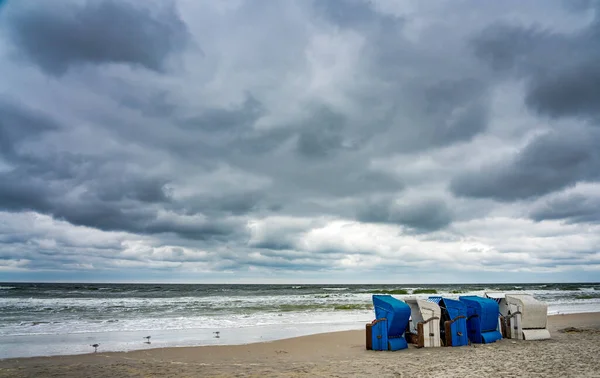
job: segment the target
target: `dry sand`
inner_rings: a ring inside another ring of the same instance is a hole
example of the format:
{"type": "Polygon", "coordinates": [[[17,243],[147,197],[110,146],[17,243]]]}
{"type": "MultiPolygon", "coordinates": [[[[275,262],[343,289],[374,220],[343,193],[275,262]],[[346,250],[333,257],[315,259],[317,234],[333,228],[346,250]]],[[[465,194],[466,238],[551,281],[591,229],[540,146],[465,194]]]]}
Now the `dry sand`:
{"type": "Polygon", "coordinates": [[[308,336],[265,343],[234,346],[216,346],[156,349],[131,352],[102,353],[71,356],[25,358],[0,361],[0,377],[247,377],[455,377],[600,377],[600,313],[550,316],[549,323],[552,339],[541,341],[502,340],[493,344],[462,347],[417,349],[411,346],[408,350],[393,352],[365,351],[365,331],[350,331],[308,336]],[[569,327],[575,327],[567,332],[558,331],[569,327]]]}

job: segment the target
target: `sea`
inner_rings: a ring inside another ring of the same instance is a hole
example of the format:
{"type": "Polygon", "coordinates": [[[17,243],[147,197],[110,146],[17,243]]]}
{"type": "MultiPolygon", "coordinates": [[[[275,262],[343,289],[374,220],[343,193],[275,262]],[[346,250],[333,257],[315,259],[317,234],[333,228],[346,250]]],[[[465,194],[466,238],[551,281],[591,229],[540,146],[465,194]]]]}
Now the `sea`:
{"type": "Polygon", "coordinates": [[[600,312],[600,283],[474,284],[385,285],[250,285],[172,284],[7,283],[0,283],[0,359],[19,357],[60,355],[90,353],[94,351],[93,344],[99,344],[98,351],[126,351],[162,347],[245,344],[334,331],[364,329],[365,324],[373,319],[372,294],[389,294],[400,299],[410,296],[425,297],[432,295],[455,297],[462,295],[481,295],[490,291],[526,293],[548,303],[548,314],[600,312]]]}

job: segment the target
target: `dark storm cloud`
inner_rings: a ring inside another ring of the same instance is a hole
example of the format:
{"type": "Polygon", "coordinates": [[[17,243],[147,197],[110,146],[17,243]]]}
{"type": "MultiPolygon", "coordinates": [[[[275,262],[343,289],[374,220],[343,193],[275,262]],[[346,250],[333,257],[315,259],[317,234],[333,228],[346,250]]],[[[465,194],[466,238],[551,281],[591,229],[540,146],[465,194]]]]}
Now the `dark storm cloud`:
{"type": "Polygon", "coordinates": [[[343,129],[345,122],[344,116],[340,115],[327,108],[323,107],[315,110],[314,114],[301,126],[297,143],[297,151],[303,156],[309,158],[325,158],[342,147],[343,129]]]}
{"type": "Polygon", "coordinates": [[[43,133],[59,129],[59,125],[49,119],[42,114],[31,109],[27,109],[13,101],[4,98],[0,98],[0,155],[10,160],[12,155],[18,153],[14,150],[17,149],[23,141],[30,139],[36,139],[43,133]]]}
{"type": "Polygon", "coordinates": [[[568,193],[555,198],[549,199],[534,207],[529,216],[536,221],[551,220],[563,220],[572,223],[600,223],[600,197],[596,196],[590,196],[580,193],[568,193]]]}
{"type": "Polygon", "coordinates": [[[424,92],[425,101],[424,114],[435,115],[438,120],[431,123],[436,125],[431,129],[431,135],[426,135],[434,145],[445,145],[460,141],[469,140],[486,129],[488,118],[488,112],[486,100],[486,89],[482,82],[468,78],[467,79],[442,81],[427,87],[424,92]]]}
{"type": "Polygon", "coordinates": [[[248,93],[244,102],[238,106],[232,109],[223,109],[215,108],[206,110],[197,116],[186,119],[181,122],[181,127],[189,131],[200,131],[216,133],[230,133],[243,131],[251,126],[264,112],[263,105],[255,98],[248,93]]]}
{"type": "Polygon", "coordinates": [[[378,201],[370,201],[364,204],[358,213],[358,219],[363,222],[390,223],[402,225],[420,232],[426,232],[438,230],[450,224],[453,220],[452,213],[445,202],[441,200],[420,200],[413,202],[402,204],[398,204],[391,200],[380,200],[378,201]]]}
{"type": "Polygon", "coordinates": [[[401,18],[380,13],[375,10],[372,3],[363,1],[351,0],[344,0],[340,1],[332,0],[317,0],[313,2],[316,11],[329,21],[341,27],[353,29],[369,27],[384,28],[389,28],[402,27],[403,23],[401,18]]]}
{"type": "Polygon", "coordinates": [[[600,179],[600,150],[598,146],[600,142],[600,131],[582,128],[574,128],[565,130],[551,132],[536,138],[514,157],[513,159],[489,166],[485,166],[478,170],[464,173],[452,180],[451,189],[457,196],[488,197],[503,201],[511,201],[541,196],[567,187],[579,182],[594,181],[600,179]]]}
{"type": "Polygon", "coordinates": [[[121,95],[118,101],[121,105],[141,111],[142,114],[149,117],[167,117],[173,114],[176,109],[176,105],[169,101],[167,91],[160,91],[147,96],[143,97],[138,93],[132,94],[126,93],[121,95]]]}
{"type": "Polygon", "coordinates": [[[530,108],[541,114],[553,117],[573,116],[592,117],[600,116],[600,39],[600,3],[595,2],[596,18],[582,30],[569,33],[561,33],[534,27],[528,28],[503,24],[491,27],[483,31],[481,35],[474,40],[475,53],[496,71],[524,78],[527,84],[526,103],[530,108]]]}
{"type": "Polygon", "coordinates": [[[451,182],[451,189],[457,195],[494,198],[505,202],[541,196],[579,183],[600,180],[600,155],[597,147],[600,140],[600,134],[594,129],[600,115],[600,17],[597,12],[594,20],[582,29],[568,33],[561,33],[535,27],[526,27],[504,24],[498,24],[486,29],[475,39],[473,45],[477,56],[495,71],[507,77],[523,79],[525,83],[525,104],[535,112],[552,118],[579,117],[588,120],[588,126],[582,126],[557,129],[536,137],[512,159],[484,167],[477,171],[460,174],[451,182]]]}
{"type": "MultiPolygon", "coordinates": [[[[101,157],[65,152],[53,152],[36,149],[20,151],[26,142],[39,139],[45,134],[66,129],[47,115],[5,101],[0,103],[0,138],[2,153],[15,168],[0,173],[0,209],[14,212],[31,210],[65,220],[75,225],[81,225],[111,231],[119,230],[137,233],[162,233],[173,232],[185,238],[202,239],[234,233],[239,226],[234,222],[214,218],[203,220],[196,219],[186,220],[185,216],[201,214],[202,208],[190,212],[185,205],[172,202],[167,187],[169,177],[154,177],[149,174],[129,171],[125,166],[117,164],[108,157],[101,157]],[[175,212],[173,216],[163,217],[158,213],[161,209],[175,212]]],[[[252,207],[247,203],[253,199],[232,196],[213,200],[205,208],[220,208],[239,213],[252,207]]],[[[113,156],[118,159],[126,156],[113,156]]]]}
{"type": "Polygon", "coordinates": [[[121,63],[141,66],[151,70],[160,72],[164,71],[167,58],[172,54],[182,50],[187,42],[188,34],[187,28],[171,3],[158,9],[149,9],[136,2],[109,0],[66,3],[55,2],[38,3],[15,14],[10,14],[9,23],[9,34],[18,49],[33,62],[39,66],[47,73],[58,76],[62,75],[72,66],[84,64],[121,63]]]}
{"type": "Polygon", "coordinates": [[[65,180],[46,181],[30,177],[27,171],[17,170],[6,173],[0,173],[0,209],[17,212],[30,210],[50,215],[60,220],[65,220],[74,225],[81,225],[108,231],[123,231],[146,234],[174,233],[184,238],[203,240],[222,235],[229,235],[236,232],[242,232],[242,226],[235,222],[216,219],[187,219],[184,214],[174,213],[168,216],[161,215],[160,208],[168,211],[170,207],[161,185],[161,181],[148,182],[144,179],[130,177],[126,186],[120,186],[113,176],[103,176],[95,180],[81,181],[76,176],[65,180]],[[78,186],[82,186],[82,194],[67,194],[78,186]],[[156,202],[160,202],[161,206],[157,206],[156,202]]]}
{"type": "MultiPolygon", "coordinates": [[[[484,77],[467,54],[458,53],[464,47],[456,41],[448,41],[444,51],[437,51],[435,46],[430,49],[406,39],[406,24],[411,20],[377,11],[374,4],[366,1],[315,1],[315,12],[324,19],[347,30],[360,34],[366,41],[362,54],[366,69],[363,74],[373,83],[382,82],[386,85],[367,88],[354,96],[357,104],[371,115],[371,120],[354,126],[360,130],[345,131],[345,135],[351,135],[365,143],[369,142],[377,146],[371,153],[407,152],[420,151],[469,140],[486,130],[489,120],[488,78],[484,77]],[[433,58],[440,53],[446,55],[452,60],[451,64],[433,58]]],[[[314,141],[311,145],[336,146],[340,139],[334,134],[323,140],[314,141]]]]}

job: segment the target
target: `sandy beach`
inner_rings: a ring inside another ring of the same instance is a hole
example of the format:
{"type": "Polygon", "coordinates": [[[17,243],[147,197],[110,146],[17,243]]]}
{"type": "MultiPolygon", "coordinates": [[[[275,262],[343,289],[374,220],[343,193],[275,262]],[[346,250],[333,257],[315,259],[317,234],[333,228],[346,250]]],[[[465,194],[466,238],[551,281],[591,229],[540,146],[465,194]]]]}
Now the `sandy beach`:
{"type": "Polygon", "coordinates": [[[374,375],[380,377],[476,377],[489,376],[518,377],[529,376],[552,377],[598,377],[597,357],[600,350],[600,313],[549,316],[549,327],[553,339],[542,341],[502,340],[494,344],[452,348],[418,349],[411,346],[408,350],[393,352],[377,352],[365,350],[364,331],[349,331],[321,334],[249,345],[166,348],[129,352],[100,353],[81,355],[12,359],[0,361],[0,377],[246,377],[341,377],[374,375]]]}

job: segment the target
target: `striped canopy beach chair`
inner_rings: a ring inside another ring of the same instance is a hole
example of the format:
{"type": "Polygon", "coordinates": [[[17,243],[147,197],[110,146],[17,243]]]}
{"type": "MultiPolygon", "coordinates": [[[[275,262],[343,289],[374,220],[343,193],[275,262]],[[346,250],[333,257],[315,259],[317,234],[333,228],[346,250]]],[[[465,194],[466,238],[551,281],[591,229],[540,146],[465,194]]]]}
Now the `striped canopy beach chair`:
{"type": "Polygon", "coordinates": [[[438,304],[441,310],[440,337],[445,346],[463,346],[468,345],[467,318],[467,309],[466,305],[458,300],[448,298],[444,298],[440,296],[431,296],[428,300],[438,304]]]}

